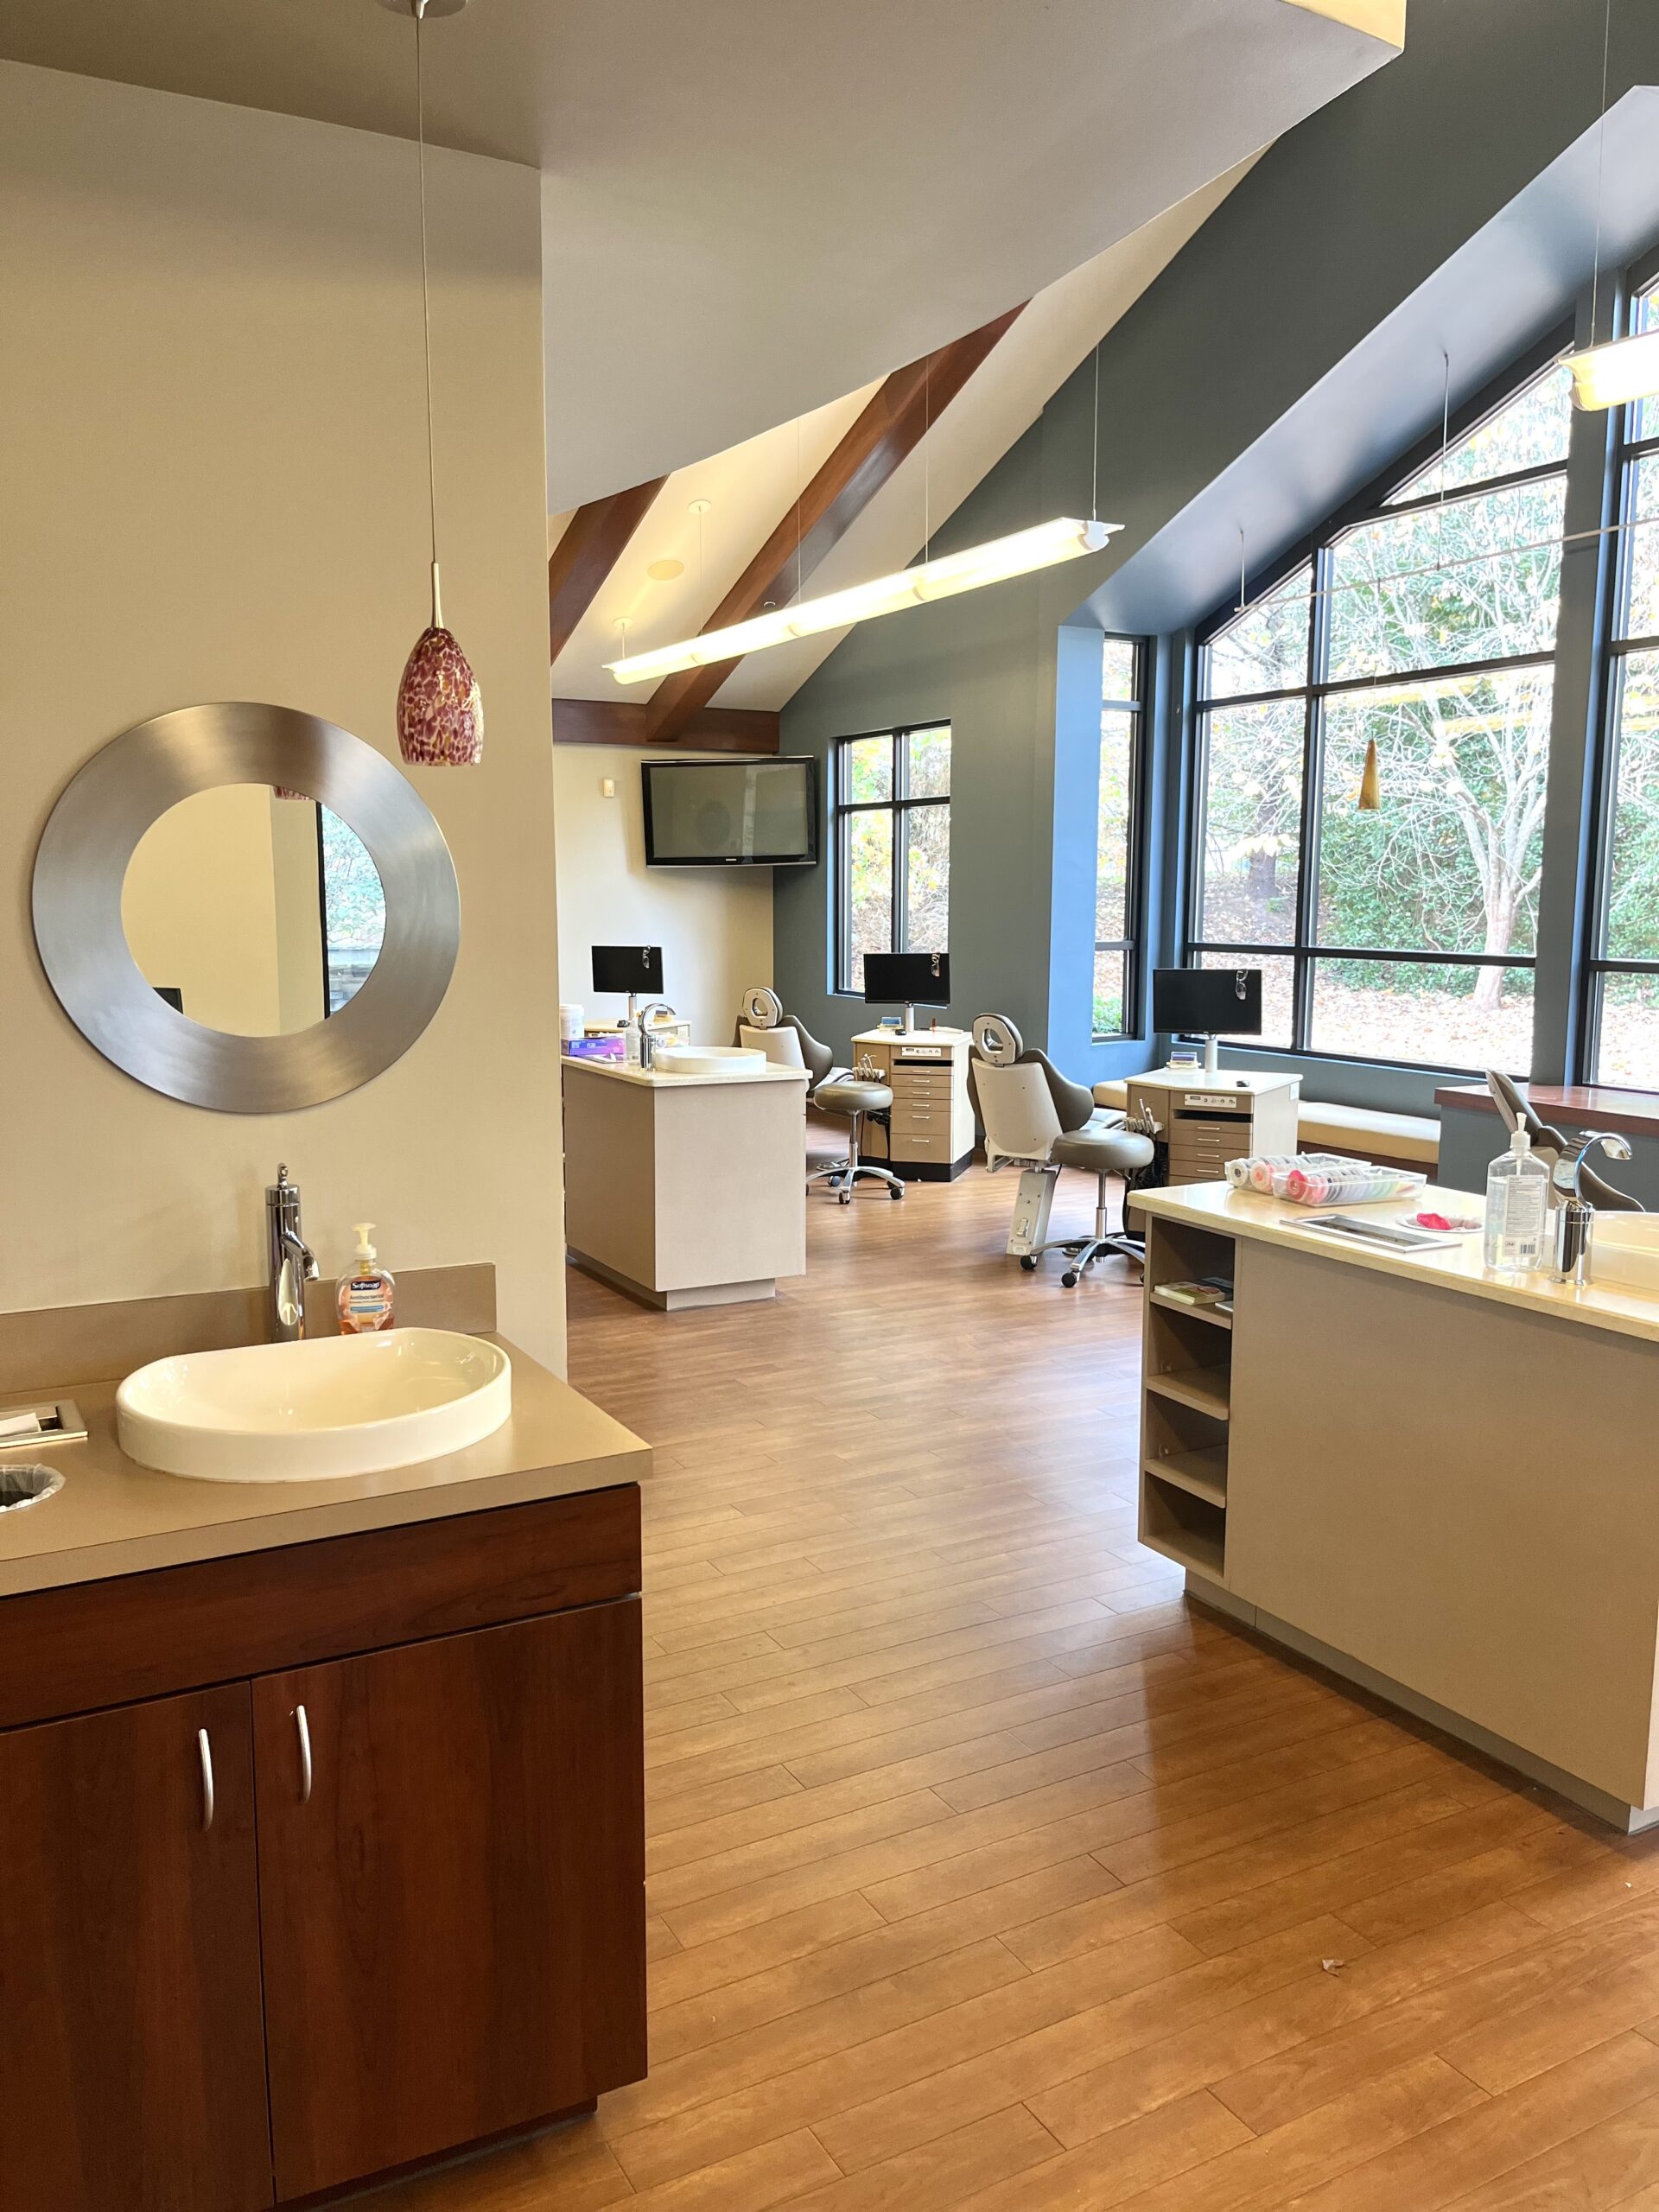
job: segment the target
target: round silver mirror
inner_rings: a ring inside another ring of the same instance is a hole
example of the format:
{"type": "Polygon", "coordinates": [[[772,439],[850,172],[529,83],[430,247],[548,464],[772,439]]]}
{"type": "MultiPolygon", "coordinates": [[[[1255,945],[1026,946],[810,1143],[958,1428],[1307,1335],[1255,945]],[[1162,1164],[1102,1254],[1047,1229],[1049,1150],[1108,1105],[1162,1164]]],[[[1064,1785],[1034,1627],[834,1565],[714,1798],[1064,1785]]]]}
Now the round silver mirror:
{"type": "Polygon", "coordinates": [[[344,1094],[383,1071],[416,1040],[442,1001],[459,950],[460,905],[454,865],[435,820],[397,769],[372,747],[323,719],[273,705],[242,702],[181,709],[130,728],[94,756],[63,791],[41,836],[33,879],[35,944],[52,988],[76,1027],[113,1064],[161,1093],[217,1110],[256,1113],[295,1109],[344,1094]]]}

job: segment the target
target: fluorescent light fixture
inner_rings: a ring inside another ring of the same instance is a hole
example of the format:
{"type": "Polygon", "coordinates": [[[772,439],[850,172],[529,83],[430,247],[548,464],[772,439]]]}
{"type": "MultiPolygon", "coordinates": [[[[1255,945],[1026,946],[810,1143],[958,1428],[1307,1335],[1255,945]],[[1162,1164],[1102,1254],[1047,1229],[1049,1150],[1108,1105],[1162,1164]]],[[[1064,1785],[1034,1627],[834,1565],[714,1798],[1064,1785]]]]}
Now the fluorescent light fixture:
{"type": "Polygon", "coordinates": [[[1584,411],[1603,410],[1659,392],[1659,327],[1598,346],[1567,357],[1567,365],[1573,377],[1573,404],[1584,411]]]}
{"type": "Polygon", "coordinates": [[[1100,550],[1122,524],[1059,517],[1033,528],[836,592],[777,609],[743,622],[605,664],[621,683],[648,681],[697,666],[725,662],[760,650],[976,588],[1100,550]]]}

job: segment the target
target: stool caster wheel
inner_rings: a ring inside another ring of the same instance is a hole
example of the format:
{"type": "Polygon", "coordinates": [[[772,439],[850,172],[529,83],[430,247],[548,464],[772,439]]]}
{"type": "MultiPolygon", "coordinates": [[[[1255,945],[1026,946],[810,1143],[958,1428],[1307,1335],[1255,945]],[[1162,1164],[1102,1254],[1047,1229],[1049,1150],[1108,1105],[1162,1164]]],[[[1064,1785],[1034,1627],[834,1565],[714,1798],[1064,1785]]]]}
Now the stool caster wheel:
{"type": "Polygon", "coordinates": [[[851,1205],[851,1191],[842,1191],[838,1193],[839,1202],[842,1206],[851,1205]]]}
{"type": "Polygon", "coordinates": [[[1072,1269],[1064,1273],[1061,1278],[1062,1286],[1068,1288],[1076,1287],[1079,1280],[1078,1274],[1072,1269]]]}
{"type": "Polygon", "coordinates": [[[1029,1255],[1021,1255],[1020,1261],[1020,1264],[1022,1270],[1028,1273],[1035,1271],[1037,1264],[1035,1258],[1029,1255]]]}
{"type": "Polygon", "coordinates": [[[890,1197],[893,1201],[901,1201],[906,1194],[902,1185],[890,1186],[890,1197]]]}

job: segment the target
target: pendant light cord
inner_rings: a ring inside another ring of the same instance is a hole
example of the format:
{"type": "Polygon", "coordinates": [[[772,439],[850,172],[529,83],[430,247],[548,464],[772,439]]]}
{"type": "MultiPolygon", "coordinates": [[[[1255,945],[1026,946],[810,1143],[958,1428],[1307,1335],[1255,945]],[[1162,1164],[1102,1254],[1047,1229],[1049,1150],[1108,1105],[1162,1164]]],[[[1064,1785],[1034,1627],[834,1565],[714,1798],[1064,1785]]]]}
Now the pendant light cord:
{"type": "Polygon", "coordinates": [[[411,0],[416,31],[417,110],[417,137],[426,423],[429,466],[429,509],[433,604],[432,627],[442,628],[439,580],[435,511],[435,468],[433,416],[427,200],[423,118],[423,60],[422,31],[428,0],[411,0]]]}
{"type": "Polygon", "coordinates": [[[1098,470],[1100,423],[1100,355],[1102,340],[1097,339],[1095,350],[1094,368],[1094,399],[1091,485],[1091,519],[1098,521],[1098,470]]]}
{"type": "Polygon", "coordinates": [[[1592,315],[1589,342],[1592,346],[1599,342],[1598,312],[1599,265],[1602,231],[1605,125],[1607,110],[1611,33],[1611,0],[1605,0],[1599,118],[1598,128],[1596,213],[1592,265],[1592,315]]]}
{"type": "Polygon", "coordinates": [[[924,486],[925,534],[923,554],[924,564],[931,556],[931,353],[924,358],[925,381],[924,397],[925,416],[923,445],[924,454],[924,486]]]}

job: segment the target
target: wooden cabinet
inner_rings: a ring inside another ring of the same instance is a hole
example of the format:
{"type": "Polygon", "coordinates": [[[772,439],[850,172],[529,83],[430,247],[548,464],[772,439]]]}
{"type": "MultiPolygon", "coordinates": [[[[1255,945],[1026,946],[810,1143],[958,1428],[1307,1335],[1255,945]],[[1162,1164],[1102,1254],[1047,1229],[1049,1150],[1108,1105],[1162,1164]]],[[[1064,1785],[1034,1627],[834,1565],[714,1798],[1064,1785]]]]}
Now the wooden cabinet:
{"type": "Polygon", "coordinates": [[[273,2202],[267,2130],[249,1688],[242,1684],[0,1734],[0,2205],[29,2212],[250,2212],[273,2202]],[[208,1824],[205,1762],[211,1761],[213,1809],[208,1824]]]}
{"type": "Polygon", "coordinates": [[[338,2187],[577,2108],[645,2071],[643,1758],[638,1490],[633,1485],[406,1529],[0,1601],[0,1657],[31,1655],[34,1681],[11,1681],[11,1727],[0,1729],[0,2212],[247,2212],[338,2187]],[[213,1672],[220,1686],[121,1703],[162,1673],[213,1672]],[[67,1679],[114,1709],[47,1719],[67,1679]],[[281,1642],[293,1667],[268,1671],[281,1642]]]}
{"type": "Polygon", "coordinates": [[[924,1031],[906,1039],[892,1031],[860,1032],[852,1041],[856,1056],[868,1058],[893,1091],[893,1103],[886,1128],[878,1121],[867,1125],[862,1143],[868,1158],[883,1160],[906,1179],[955,1180],[970,1162],[975,1141],[975,1123],[966,1082],[972,1036],[963,1031],[924,1031]]]}
{"type": "Polygon", "coordinates": [[[1200,1071],[1161,1069],[1129,1077],[1127,1088],[1128,1111],[1133,1118],[1149,1109],[1167,1148],[1167,1180],[1171,1185],[1221,1180],[1228,1160],[1256,1153],[1288,1154],[1297,1151],[1300,1077],[1229,1071],[1210,1079],[1200,1071]]]}
{"type": "Polygon", "coordinates": [[[640,1658],[636,1605],[609,1605],[265,1678],[254,1685],[261,1897],[273,2150],[279,2198],[303,2196],[575,2106],[645,2072],[640,1658]]]}

